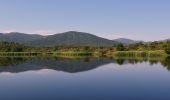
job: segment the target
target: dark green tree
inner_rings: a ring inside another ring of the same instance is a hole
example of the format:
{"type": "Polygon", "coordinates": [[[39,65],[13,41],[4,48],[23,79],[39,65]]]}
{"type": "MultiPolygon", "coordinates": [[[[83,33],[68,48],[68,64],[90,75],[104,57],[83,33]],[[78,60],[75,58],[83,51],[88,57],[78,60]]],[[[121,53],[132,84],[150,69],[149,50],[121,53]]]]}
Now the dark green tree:
{"type": "Polygon", "coordinates": [[[116,50],[119,51],[124,51],[125,50],[125,46],[124,48],[123,44],[119,44],[116,46],[116,50]]]}

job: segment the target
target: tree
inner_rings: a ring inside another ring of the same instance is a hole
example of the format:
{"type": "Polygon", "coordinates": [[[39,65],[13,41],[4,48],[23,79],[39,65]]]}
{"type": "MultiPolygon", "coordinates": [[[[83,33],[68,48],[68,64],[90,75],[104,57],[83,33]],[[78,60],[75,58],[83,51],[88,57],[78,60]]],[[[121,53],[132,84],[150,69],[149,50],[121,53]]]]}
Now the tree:
{"type": "Polygon", "coordinates": [[[116,46],[116,50],[119,51],[124,51],[125,50],[125,46],[124,48],[123,44],[119,44],[116,46]]]}
{"type": "Polygon", "coordinates": [[[85,46],[84,49],[87,53],[90,49],[90,47],[89,46],[85,46]]]}
{"type": "Polygon", "coordinates": [[[0,52],[22,52],[25,47],[22,45],[15,43],[11,42],[7,43],[9,42],[0,42],[0,52]]]}

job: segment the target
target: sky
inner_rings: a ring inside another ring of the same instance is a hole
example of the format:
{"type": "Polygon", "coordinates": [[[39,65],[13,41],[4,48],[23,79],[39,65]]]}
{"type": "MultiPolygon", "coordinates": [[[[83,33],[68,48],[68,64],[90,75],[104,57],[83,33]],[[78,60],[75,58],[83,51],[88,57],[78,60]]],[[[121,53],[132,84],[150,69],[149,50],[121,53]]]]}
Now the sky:
{"type": "Polygon", "coordinates": [[[170,0],[0,0],[0,32],[6,33],[11,32],[22,32],[32,34],[39,34],[46,35],[59,33],[69,31],[78,31],[91,33],[102,37],[110,39],[121,38],[127,38],[131,39],[148,41],[161,40],[165,39],[170,38],[170,0]]]}

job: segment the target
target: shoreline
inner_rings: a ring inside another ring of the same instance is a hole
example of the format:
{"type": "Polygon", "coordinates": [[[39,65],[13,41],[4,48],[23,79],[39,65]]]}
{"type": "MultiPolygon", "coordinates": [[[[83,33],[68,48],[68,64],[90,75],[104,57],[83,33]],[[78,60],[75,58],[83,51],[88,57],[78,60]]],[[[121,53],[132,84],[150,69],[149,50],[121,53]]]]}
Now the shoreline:
{"type": "Polygon", "coordinates": [[[16,57],[14,56],[22,57],[22,56],[24,57],[29,56],[27,57],[32,56],[63,56],[61,57],[73,56],[71,57],[78,56],[76,57],[81,56],[79,57],[84,56],[100,57],[104,56],[105,57],[134,57],[132,58],[137,57],[152,57],[150,58],[159,57],[166,57],[170,56],[170,55],[166,54],[164,50],[155,50],[151,51],[121,51],[109,52],[109,51],[103,54],[103,53],[98,51],[92,52],[87,52],[83,51],[81,52],[71,51],[67,51],[61,52],[63,51],[55,52],[0,52],[0,57],[11,56],[12,58],[12,56],[16,57]]]}

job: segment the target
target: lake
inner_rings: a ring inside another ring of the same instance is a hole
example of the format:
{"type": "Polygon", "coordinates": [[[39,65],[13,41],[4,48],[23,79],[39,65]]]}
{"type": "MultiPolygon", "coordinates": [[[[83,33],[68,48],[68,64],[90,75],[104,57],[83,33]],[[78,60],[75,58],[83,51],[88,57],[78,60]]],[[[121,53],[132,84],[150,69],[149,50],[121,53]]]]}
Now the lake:
{"type": "Polygon", "coordinates": [[[0,100],[114,100],[112,99],[119,100],[170,100],[170,57],[164,59],[158,60],[136,59],[125,59],[103,58],[77,58],[73,59],[69,58],[52,58],[48,57],[43,58],[39,57],[29,58],[20,58],[0,57],[0,100]]]}

